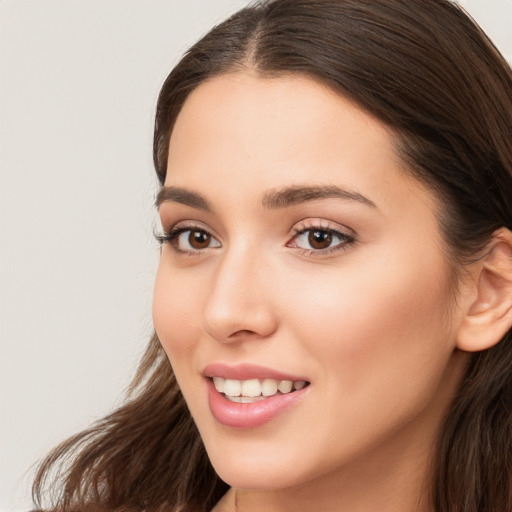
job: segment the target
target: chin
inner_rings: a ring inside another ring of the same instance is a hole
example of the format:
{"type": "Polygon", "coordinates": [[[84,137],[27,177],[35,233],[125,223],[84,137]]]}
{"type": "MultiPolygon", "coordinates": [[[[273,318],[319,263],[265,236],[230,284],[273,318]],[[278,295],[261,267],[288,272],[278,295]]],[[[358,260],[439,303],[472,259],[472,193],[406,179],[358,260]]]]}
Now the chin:
{"type": "Polygon", "coordinates": [[[224,461],[213,465],[220,478],[232,487],[247,490],[272,491],[297,486],[305,481],[298,475],[291,473],[289,468],[272,467],[272,461],[268,461],[264,464],[252,464],[241,460],[235,463],[227,464],[224,461]]]}
{"type": "Polygon", "coordinates": [[[268,441],[264,443],[253,443],[257,446],[243,446],[244,443],[234,443],[230,446],[220,443],[216,443],[211,448],[207,446],[208,455],[213,466],[220,478],[232,487],[249,490],[262,490],[269,491],[293,487],[304,483],[315,478],[312,471],[303,471],[307,467],[311,468],[303,458],[303,454],[293,446],[289,446],[290,450],[280,449],[268,441]]]}

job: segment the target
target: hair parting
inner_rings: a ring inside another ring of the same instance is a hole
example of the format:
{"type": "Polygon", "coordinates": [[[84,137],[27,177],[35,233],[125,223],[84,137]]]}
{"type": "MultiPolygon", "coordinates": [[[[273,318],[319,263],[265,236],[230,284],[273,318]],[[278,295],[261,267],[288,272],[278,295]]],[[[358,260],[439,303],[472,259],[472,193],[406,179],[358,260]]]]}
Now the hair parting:
{"type": "MultiPolygon", "coordinates": [[[[153,155],[156,172],[161,185],[165,179],[170,138],[175,121],[188,96],[203,82],[221,74],[245,70],[266,78],[299,73],[310,76],[353,101],[391,129],[406,172],[437,193],[440,205],[438,216],[456,282],[465,264],[475,259],[498,227],[512,228],[512,73],[510,67],[480,29],[455,3],[445,0],[269,0],[244,8],[210,31],[187,52],[163,84],[156,109],[153,155]]],[[[212,468],[162,347],[154,334],[133,381],[125,404],[89,429],[61,444],[40,466],[33,489],[34,500],[42,509],[45,486],[56,468],[60,476],[54,481],[54,499],[48,508],[58,511],[209,512],[227,489],[212,468]]],[[[431,507],[436,512],[512,512],[512,334],[510,330],[495,347],[471,355],[469,366],[443,426],[432,462],[431,507]]]]}

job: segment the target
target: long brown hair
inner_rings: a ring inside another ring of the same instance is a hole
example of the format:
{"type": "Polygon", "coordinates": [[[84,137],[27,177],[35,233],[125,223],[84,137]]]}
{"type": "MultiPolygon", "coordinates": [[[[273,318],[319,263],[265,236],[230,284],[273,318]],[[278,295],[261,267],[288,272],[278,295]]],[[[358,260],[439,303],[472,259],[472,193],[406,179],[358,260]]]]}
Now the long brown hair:
{"type": "MultiPolygon", "coordinates": [[[[165,81],[157,105],[154,141],[154,164],[161,184],[165,179],[169,141],[174,122],[189,94],[201,83],[214,76],[246,67],[263,76],[297,73],[310,75],[346,96],[392,129],[396,135],[397,149],[407,171],[437,192],[441,205],[439,221],[455,274],[488,240],[497,227],[512,228],[512,72],[507,64],[484,34],[458,6],[446,0],[270,0],[245,8],[212,30],[187,52],[165,81]]],[[[151,342],[132,385],[126,404],[88,430],[72,438],[52,452],[40,467],[33,490],[36,503],[40,504],[46,479],[61,461],[69,461],[56,480],[54,509],[69,511],[83,508],[86,503],[94,510],[173,511],[208,512],[228,487],[214,473],[165,355],[155,335],[151,342]]],[[[432,507],[436,512],[512,512],[512,335],[510,331],[494,348],[471,355],[469,366],[440,433],[437,452],[433,454],[432,507]]]]}

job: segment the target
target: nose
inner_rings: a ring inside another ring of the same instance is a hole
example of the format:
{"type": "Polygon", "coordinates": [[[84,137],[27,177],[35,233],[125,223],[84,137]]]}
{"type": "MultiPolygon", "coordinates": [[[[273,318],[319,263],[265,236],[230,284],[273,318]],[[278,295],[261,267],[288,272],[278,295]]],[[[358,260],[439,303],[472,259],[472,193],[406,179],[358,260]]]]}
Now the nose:
{"type": "Polygon", "coordinates": [[[212,283],[211,292],[207,301],[204,313],[205,330],[210,337],[220,342],[227,343],[250,339],[265,339],[275,332],[278,324],[277,311],[273,303],[274,289],[272,274],[262,258],[251,257],[242,250],[237,251],[233,250],[219,262],[212,283]]]}

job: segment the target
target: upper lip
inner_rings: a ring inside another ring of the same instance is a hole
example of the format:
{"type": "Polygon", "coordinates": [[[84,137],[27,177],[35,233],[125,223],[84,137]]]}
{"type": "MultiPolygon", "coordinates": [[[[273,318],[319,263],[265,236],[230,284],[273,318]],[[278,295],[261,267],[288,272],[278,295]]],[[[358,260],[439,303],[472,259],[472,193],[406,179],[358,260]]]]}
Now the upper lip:
{"type": "Polygon", "coordinates": [[[302,380],[307,381],[309,380],[302,376],[292,375],[270,368],[247,363],[232,365],[221,363],[214,363],[206,365],[202,372],[205,377],[221,377],[227,379],[239,380],[262,379],[266,379],[298,381],[302,380]]]}

